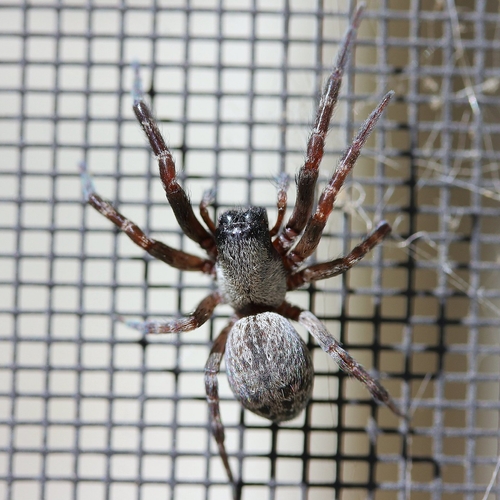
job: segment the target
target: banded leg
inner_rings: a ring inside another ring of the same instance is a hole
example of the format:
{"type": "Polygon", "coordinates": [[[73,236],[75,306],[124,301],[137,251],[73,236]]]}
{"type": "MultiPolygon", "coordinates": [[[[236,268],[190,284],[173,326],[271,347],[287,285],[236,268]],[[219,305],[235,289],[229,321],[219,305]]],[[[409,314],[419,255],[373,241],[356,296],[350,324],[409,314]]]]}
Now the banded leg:
{"type": "Polygon", "coordinates": [[[383,220],[372,233],[368,236],[347,255],[337,259],[328,262],[312,265],[289,276],[287,280],[287,286],[288,290],[293,290],[308,282],[321,280],[336,276],[344,273],[361,260],[370,251],[384,239],[391,231],[390,225],[383,220]]]}
{"type": "Polygon", "coordinates": [[[217,377],[220,371],[220,367],[225,350],[225,347],[228,335],[236,320],[234,318],[221,332],[213,344],[209,357],[205,366],[205,384],[207,401],[209,406],[211,430],[217,444],[220,455],[229,480],[234,486],[234,478],[230,466],[224,442],[225,438],[224,427],[221,420],[220,409],[220,403],[217,377]]]}
{"type": "Polygon", "coordinates": [[[394,93],[392,91],[387,93],[377,107],[370,115],[368,119],[364,122],[350,146],[344,153],[331,179],[321,194],[315,213],[311,216],[301,237],[298,243],[286,257],[284,261],[285,267],[292,269],[298,266],[308,257],[312,254],[317,247],[321,238],[324,228],[332,211],[336,198],[348,175],[352,170],[360,154],[361,150],[394,93]]]}
{"type": "Polygon", "coordinates": [[[325,85],[316,115],[312,131],[308,141],[305,163],[300,169],[296,179],[297,189],[296,203],[292,214],[285,227],[274,241],[274,245],[279,254],[283,255],[290,249],[298,235],[302,232],[312,212],[316,183],[318,176],[319,168],[324,152],[325,141],[332,115],[337,103],[343,76],[351,47],[356,37],[356,31],[360,23],[363,5],[360,5],[355,13],[348,30],[342,42],[334,68],[325,85]]]}
{"type": "Polygon", "coordinates": [[[309,311],[306,311],[285,301],[281,304],[277,310],[278,313],[303,325],[316,340],[322,349],[335,360],[341,370],[360,381],[368,390],[375,400],[385,405],[395,414],[404,418],[407,418],[399,409],[385,388],[376,380],[355,360],[342,347],[332,334],[331,335],[321,321],[309,311]]]}
{"type": "Polygon", "coordinates": [[[278,213],[277,220],[274,226],[269,230],[270,237],[274,237],[278,233],[281,228],[285,214],[287,206],[287,191],[289,184],[289,177],[286,173],[282,173],[278,178],[278,182],[277,205],[278,213]]]}
{"type": "Polygon", "coordinates": [[[321,347],[326,353],[332,357],[341,369],[361,382],[368,390],[374,399],[379,402],[386,405],[392,412],[399,416],[405,417],[396,405],[385,388],[379,382],[369,375],[367,371],[343,349],[337,340],[327,330],[320,320],[308,311],[302,311],[299,316],[298,322],[303,325],[318,342],[321,347]]]}
{"type": "Polygon", "coordinates": [[[142,248],[154,257],[164,262],[177,269],[189,271],[201,271],[210,275],[215,264],[210,260],[199,257],[173,248],[159,241],[147,237],[143,231],[135,224],[120,213],[108,202],[95,192],[95,188],[92,179],[88,173],[87,168],[85,163],[81,163],[80,168],[82,184],[82,188],[85,201],[87,202],[125,233],[133,242],[142,248]]]}
{"type": "Polygon", "coordinates": [[[193,313],[187,316],[166,321],[147,321],[127,320],[120,316],[117,319],[128,326],[136,329],[145,334],[177,333],[191,331],[203,325],[212,315],[215,308],[223,299],[218,292],[214,292],[201,301],[193,313]]]}
{"type": "Polygon", "coordinates": [[[136,73],[133,94],[134,101],[133,110],[147,137],[154,154],[157,157],[161,180],[168,200],[179,224],[185,235],[200,245],[212,258],[217,254],[214,237],[201,224],[194,213],[191,203],[187,195],[178,182],[175,165],[172,155],[165,142],[151,111],[143,99],[143,94],[140,79],[138,65],[135,69],[136,73]]]}

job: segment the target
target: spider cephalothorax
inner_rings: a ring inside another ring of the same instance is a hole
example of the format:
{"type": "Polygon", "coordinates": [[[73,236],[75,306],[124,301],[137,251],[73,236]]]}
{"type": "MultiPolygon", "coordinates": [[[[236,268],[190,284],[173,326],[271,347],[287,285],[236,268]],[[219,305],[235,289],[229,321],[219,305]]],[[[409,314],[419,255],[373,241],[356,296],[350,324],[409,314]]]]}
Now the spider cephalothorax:
{"type": "Polygon", "coordinates": [[[345,257],[308,266],[303,263],[315,251],[338,194],[355,163],[365,142],[393,94],[387,94],[361,127],[351,144],[343,155],[314,208],[314,193],[330,120],[337,101],[343,73],[361,14],[359,7],[341,46],[336,65],[326,83],[308,143],[305,161],[297,176],[297,201],[288,221],[283,225],[286,203],[287,177],[280,176],[278,192],[278,220],[270,230],[265,208],[233,209],[220,214],[216,225],[209,216],[207,206],[212,203],[213,193],[207,192],[200,205],[200,214],[207,227],[203,226],[195,215],[187,195],[178,182],[173,158],[143,97],[138,72],[134,88],[134,111],[158,160],[160,176],[168,199],[181,230],[208,253],[205,258],[177,250],[146,236],[140,228],[127,219],[97,194],[84,164],[82,178],[85,199],[151,255],[180,270],[205,272],[216,277],[217,289],[203,300],[191,315],[168,321],[125,321],[129,325],[145,333],[163,333],[191,331],[206,322],[220,302],[230,304],[234,309],[234,315],[215,341],[205,368],[205,382],[213,432],[229,479],[234,482],[224,444],[224,430],[220,417],[217,377],[224,354],[228,378],[233,392],[245,408],[276,422],[291,419],[303,410],[311,395],[313,380],[312,361],[307,348],[290,321],[296,321],[305,327],[325,352],[335,359],[341,369],[361,381],[376,400],[386,405],[396,414],[402,415],[386,390],[355,361],[312,313],[292,305],[285,300],[285,293],[310,282],[342,274],[353,266],[390,233],[391,227],[384,221],[345,257]]]}
{"type": "Polygon", "coordinates": [[[223,213],[219,218],[215,237],[218,252],[216,270],[219,289],[225,301],[241,314],[250,313],[257,307],[271,308],[278,307],[283,301],[287,292],[286,273],[282,260],[272,243],[269,231],[267,214],[264,208],[252,207],[247,210],[231,210],[223,213]]]}

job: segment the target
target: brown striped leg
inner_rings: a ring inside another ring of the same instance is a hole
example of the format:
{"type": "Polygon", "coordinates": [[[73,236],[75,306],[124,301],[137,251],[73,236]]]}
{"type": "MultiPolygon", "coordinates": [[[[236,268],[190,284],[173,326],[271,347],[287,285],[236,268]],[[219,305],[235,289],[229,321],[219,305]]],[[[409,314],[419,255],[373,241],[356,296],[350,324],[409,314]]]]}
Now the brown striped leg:
{"type": "Polygon", "coordinates": [[[201,301],[193,313],[187,316],[166,321],[149,321],[127,320],[120,316],[117,319],[128,326],[136,329],[145,334],[153,334],[176,333],[191,331],[203,325],[212,315],[215,307],[223,300],[218,292],[214,292],[201,301]]]}
{"type": "Polygon", "coordinates": [[[297,267],[308,257],[312,254],[317,247],[321,238],[323,230],[332,211],[337,195],[344,184],[347,177],[353,168],[360,153],[362,148],[390,100],[395,92],[389,92],[384,97],[377,107],[363,124],[357,134],[350,146],[344,153],[331,179],[321,194],[315,213],[311,216],[303,233],[299,241],[296,245],[286,256],[284,260],[285,267],[292,269],[297,267]]]}
{"type": "Polygon", "coordinates": [[[181,228],[186,235],[201,246],[213,258],[217,254],[214,237],[204,228],[195,215],[189,198],[178,182],[175,165],[172,155],[165,142],[151,111],[143,99],[138,66],[135,67],[136,73],[133,95],[134,101],[133,110],[148,139],[154,154],[157,157],[161,180],[168,200],[176,218],[181,228]]]}
{"type": "Polygon", "coordinates": [[[271,237],[273,237],[278,234],[278,233],[281,228],[285,214],[287,206],[287,191],[289,184],[289,176],[283,172],[279,177],[278,180],[277,206],[278,212],[277,220],[274,226],[269,231],[271,237]]]}
{"type": "Polygon", "coordinates": [[[372,233],[368,236],[347,255],[343,257],[327,262],[309,266],[288,277],[287,282],[288,290],[296,289],[305,283],[330,278],[344,273],[365,257],[364,256],[384,239],[391,231],[390,225],[383,220],[372,233]]]}
{"type": "Polygon", "coordinates": [[[356,31],[360,23],[363,6],[359,6],[353,18],[341,45],[334,68],[326,83],[318,108],[312,131],[308,141],[305,163],[301,168],[297,176],[297,190],[296,203],[292,214],[285,227],[273,242],[276,249],[280,255],[284,255],[292,246],[296,238],[303,230],[311,214],[314,200],[315,188],[318,176],[320,163],[323,157],[325,141],[332,115],[337,102],[343,76],[351,47],[356,37],[356,31]]]}
{"type": "Polygon", "coordinates": [[[99,212],[112,222],[128,236],[132,241],[145,250],[151,255],[177,269],[189,271],[202,271],[209,274],[213,271],[214,263],[210,260],[201,258],[196,256],[173,248],[163,243],[148,237],[145,234],[139,227],[120,213],[108,202],[95,192],[94,186],[85,164],[81,162],[80,167],[83,193],[85,200],[99,212]]]}
{"type": "Polygon", "coordinates": [[[220,403],[217,377],[220,371],[221,362],[225,351],[225,347],[228,335],[232,327],[236,321],[234,318],[221,332],[213,344],[209,357],[205,366],[205,384],[207,401],[209,406],[211,430],[218,447],[220,456],[224,465],[229,480],[234,486],[234,478],[230,466],[224,442],[225,438],[224,427],[221,420],[220,409],[220,403]]]}
{"type": "Polygon", "coordinates": [[[406,416],[402,413],[384,387],[376,380],[355,360],[342,348],[340,344],[317,317],[309,311],[306,311],[285,301],[278,307],[276,312],[303,325],[316,340],[322,349],[338,364],[339,368],[360,381],[368,390],[375,400],[387,406],[396,415],[406,418],[406,416]]]}
{"type": "Polygon", "coordinates": [[[385,388],[379,382],[369,375],[367,371],[343,349],[337,340],[327,330],[320,320],[308,311],[302,311],[297,321],[303,325],[316,340],[323,350],[332,357],[341,369],[361,382],[368,390],[375,400],[385,405],[394,413],[399,416],[404,416],[394,402],[385,388]]]}

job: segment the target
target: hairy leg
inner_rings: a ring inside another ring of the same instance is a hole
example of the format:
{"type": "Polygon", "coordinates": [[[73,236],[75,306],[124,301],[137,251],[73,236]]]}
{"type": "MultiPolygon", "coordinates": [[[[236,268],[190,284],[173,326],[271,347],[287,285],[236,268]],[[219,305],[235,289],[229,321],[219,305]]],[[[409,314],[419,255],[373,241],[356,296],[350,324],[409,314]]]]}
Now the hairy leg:
{"type": "Polygon", "coordinates": [[[191,331],[204,324],[212,315],[215,307],[223,300],[218,292],[214,292],[201,301],[193,313],[187,316],[166,321],[147,321],[127,320],[122,317],[118,317],[118,320],[133,328],[138,330],[145,334],[177,333],[191,331]]]}
{"type": "Polygon", "coordinates": [[[134,99],[133,110],[148,139],[154,154],[157,157],[161,180],[168,200],[176,218],[181,228],[186,235],[201,246],[213,258],[217,254],[213,235],[203,227],[195,215],[189,198],[178,182],[175,164],[171,153],[160,131],[151,111],[143,99],[143,95],[139,73],[139,69],[136,65],[136,75],[133,94],[134,99]]]}
{"type": "Polygon", "coordinates": [[[387,406],[396,415],[406,418],[406,416],[402,413],[384,387],[376,380],[355,360],[351,357],[347,351],[342,348],[340,344],[317,317],[309,311],[305,311],[298,307],[285,302],[277,309],[278,313],[303,325],[316,340],[320,346],[326,353],[332,357],[341,369],[361,382],[368,390],[375,400],[387,406]]]}
{"type": "Polygon", "coordinates": [[[298,318],[298,322],[304,326],[318,342],[322,349],[334,359],[341,369],[361,382],[368,390],[374,399],[379,402],[386,405],[392,412],[399,416],[404,416],[394,402],[384,387],[379,382],[369,375],[367,371],[343,349],[339,343],[327,330],[320,320],[308,311],[303,311],[298,318]]]}
{"type": "Polygon", "coordinates": [[[361,150],[394,93],[389,91],[384,97],[377,107],[370,115],[368,119],[364,122],[350,146],[343,155],[331,179],[321,194],[315,213],[311,216],[301,237],[297,244],[286,256],[284,260],[285,267],[292,269],[297,267],[308,257],[312,254],[317,247],[321,238],[323,230],[333,209],[336,198],[348,175],[353,168],[360,154],[361,150]]]}
{"type": "Polygon", "coordinates": [[[321,161],[323,156],[326,137],[333,112],[338,100],[338,96],[349,53],[356,36],[356,31],[360,23],[363,6],[359,6],[341,45],[335,66],[325,85],[318,108],[311,134],[308,141],[305,163],[300,169],[296,179],[297,191],[296,204],[289,220],[274,243],[276,249],[282,256],[291,248],[296,238],[303,230],[311,214],[314,200],[315,188],[321,161]]]}
{"type": "Polygon", "coordinates": [[[215,264],[210,260],[201,258],[173,248],[163,243],[148,237],[145,234],[139,227],[120,213],[108,202],[95,192],[95,187],[84,163],[80,163],[80,167],[83,193],[85,200],[99,212],[112,222],[128,236],[132,241],[145,250],[151,255],[177,269],[191,271],[202,271],[210,275],[215,264]]]}
{"type": "Polygon", "coordinates": [[[392,231],[390,226],[387,222],[382,221],[373,232],[369,235],[346,256],[328,262],[312,265],[293,274],[288,277],[287,282],[288,290],[293,290],[308,282],[321,280],[336,276],[344,273],[365,257],[365,255],[383,240],[392,231]]]}
{"type": "Polygon", "coordinates": [[[228,477],[229,481],[234,484],[234,478],[230,466],[224,442],[225,438],[224,431],[224,427],[221,420],[220,409],[220,403],[217,378],[224,353],[227,338],[230,331],[237,319],[233,319],[221,332],[213,344],[209,357],[205,366],[205,382],[206,394],[210,415],[211,430],[217,444],[222,461],[228,477]]]}

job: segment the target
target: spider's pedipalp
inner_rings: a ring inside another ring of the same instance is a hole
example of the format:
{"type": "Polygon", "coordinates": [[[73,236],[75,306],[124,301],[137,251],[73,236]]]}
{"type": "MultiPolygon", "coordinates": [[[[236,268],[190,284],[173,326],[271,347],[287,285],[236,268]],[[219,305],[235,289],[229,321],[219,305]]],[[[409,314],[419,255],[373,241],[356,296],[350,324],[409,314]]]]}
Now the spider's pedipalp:
{"type": "Polygon", "coordinates": [[[343,76],[351,48],[356,37],[356,32],[361,20],[361,15],[364,9],[364,4],[360,4],[352,20],[349,28],[341,44],[335,65],[325,85],[317,111],[313,127],[308,142],[305,161],[296,178],[297,190],[296,203],[292,213],[285,227],[274,241],[274,246],[280,255],[284,255],[292,246],[295,240],[303,230],[312,212],[316,183],[319,172],[319,168],[324,152],[325,141],[331,118],[337,102],[343,76]]]}
{"type": "Polygon", "coordinates": [[[316,340],[322,349],[333,358],[341,369],[358,380],[365,386],[376,401],[385,405],[395,414],[402,417],[406,417],[397,406],[385,388],[375,379],[355,360],[344,350],[332,334],[331,335],[321,321],[309,311],[302,311],[298,317],[298,322],[303,325],[316,340]]]}
{"type": "Polygon", "coordinates": [[[191,331],[199,327],[208,321],[211,317],[216,306],[222,301],[222,297],[218,292],[214,292],[201,301],[193,313],[187,316],[166,321],[149,321],[127,320],[120,317],[117,318],[128,326],[138,330],[145,334],[153,334],[178,333],[191,331]]]}
{"type": "Polygon", "coordinates": [[[341,158],[335,171],[329,182],[325,187],[320,197],[315,213],[311,216],[301,237],[297,244],[286,256],[284,261],[285,265],[288,269],[296,268],[308,257],[315,251],[318,245],[339,191],[343,186],[347,177],[352,170],[360,154],[361,150],[369,136],[395,92],[390,91],[386,94],[379,104],[362,125],[354,139],[341,158]]]}
{"type": "Polygon", "coordinates": [[[281,173],[277,179],[277,186],[278,190],[277,195],[277,206],[278,214],[276,222],[274,226],[270,229],[269,233],[272,238],[278,233],[281,228],[285,214],[287,206],[287,191],[289,184],[289,176],[285,173],[281,173]]]}
{"type": "Polygon", "coordinates": [[[363,258],[366,254],[383,240],[391,231],[391,227],[386,221],[382,221],[371,234],[370,234],[347,255],[343,257],[327,262],[312,265],[295,273],[288,276],[287,281],[288,290],[296,289],[305,283],[330,278],[342,274],[346,272],[363,258]]]}
{"type": "Polygon", "coordinates": [[[199,206],[200,216],[207,226],[211,233],[215,236],[216,226],[209,214],[207,208],[213,204],[215,200],[216,188],[212,188],[205,191],[202,199],[199,206]]]}

